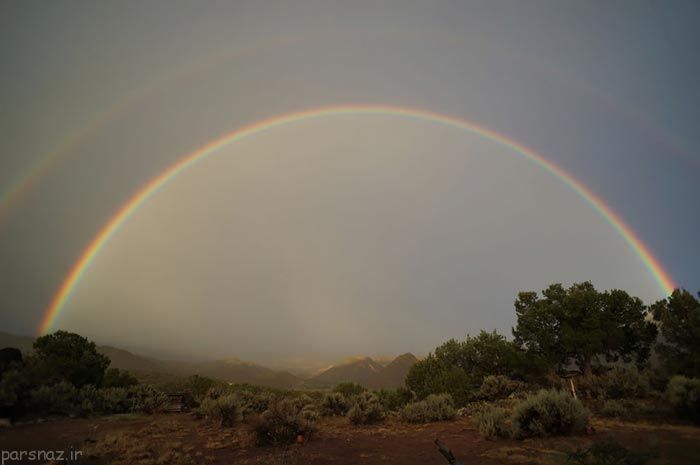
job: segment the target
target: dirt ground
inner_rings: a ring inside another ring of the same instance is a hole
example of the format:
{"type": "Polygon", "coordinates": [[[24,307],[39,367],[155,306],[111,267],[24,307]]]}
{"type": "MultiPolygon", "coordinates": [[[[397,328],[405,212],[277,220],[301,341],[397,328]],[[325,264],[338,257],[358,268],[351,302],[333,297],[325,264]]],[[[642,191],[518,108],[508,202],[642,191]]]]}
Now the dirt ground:
{"type": "MultiPolygon", "coordinates": [[[[565,464],[568,452],[606,438],[613,438],[633,450],[653,454],[649,464],[698,464],[700,428],[687,425],[656,425],[649,423],[594,420],[595,433],[583,436],[519,441],[501,439],[492,441],[482,439],[468,418],[459,418],[453,421],[423,425],[406,425],[390,419],[379,425],[358,427],[350,425],[345,418],[322,419],[318,433],[302,445],[283,447],[256,447],[245,424],[230,429],[214,426],[189,414],[163,414],[148,416],[118,416],[90,419],[64,419],[16,426],[0,430],[0,451],[33,450],[67,450],[71,447],[84,453],[77,463],[96,464],[222,464],[318,465],[391,464],[412,465],[447,464],[432,442],[437,438],[450,447],[462,464],[565,464]]],[[[43,463],[26,460],[18,462],[6,459],[5,463],[43,463]]]]}

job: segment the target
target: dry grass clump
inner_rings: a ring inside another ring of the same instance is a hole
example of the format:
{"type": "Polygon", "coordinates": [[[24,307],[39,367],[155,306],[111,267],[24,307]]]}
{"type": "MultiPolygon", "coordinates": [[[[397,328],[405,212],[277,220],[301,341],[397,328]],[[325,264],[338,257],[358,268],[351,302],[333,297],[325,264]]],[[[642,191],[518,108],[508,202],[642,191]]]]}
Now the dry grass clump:
{"type": "Polygon", "coordinates": [[[506,422],[508,417],[508,413],[505,409],[499,408],[489,408],[480,411],[476,414],[474,419],[478,430],[482,437],[489,439],[493,439],[499,437],[506,437],[510,434],[506,422]]]}

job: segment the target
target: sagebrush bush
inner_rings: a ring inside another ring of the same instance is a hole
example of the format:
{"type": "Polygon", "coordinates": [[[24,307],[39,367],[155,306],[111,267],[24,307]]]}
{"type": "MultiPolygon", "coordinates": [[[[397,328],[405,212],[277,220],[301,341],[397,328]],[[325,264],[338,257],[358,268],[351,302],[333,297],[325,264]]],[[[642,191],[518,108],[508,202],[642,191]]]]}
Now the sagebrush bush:
{"type": "Polygon", "coordinates": [[[308,439],[316,429],[316,422],[320,414],[309,404],[304,404],[295,399],[284,398],[270,403],[269,407],[263,414],[256,417],[251,423],[259,445],[280,444],[286,444],[293,443],[297,435],[301,434],[308,439]]]}
{"type": "Polygon", "coordinates": [[[617,418],[626,418],[630,416],[630,412],[621,401],[617,400],[606,400],[603,405],[600,411],[601,415],[606,417],[617,418]]]}
{"type": "Polygon", "coordinates": [[[684,376],[674,376],[669,382],[666,390],[665,395],[670,404],[674,407],[680,416],[690,419],[697,423],[700,423],[700,379],[692,378],[688,378],[684,376]]]}
{"type": "Polygon", "coordinates": [[[399,412],[399,418],[403,421],[409,423],[423,423],[453,419],[456,414],[452,397],[448,394],[430,394],[425,400],[410,403],[404,406],[399,412]]]}
{"type": "Polygon", "coordinates": [[[366,391],[355,397],[354,402],[346,415],[353,424],[369,424],[381,421],[385,417],[383,408],[376,394],[366,391]]]}
{"type": "Polygon", "coordinates": [[[52,414],[59,415],[66,415],[78,413],[78,407],[77,403],[78,393],[77,389],[70,383],[65,381],[52,385],[43,385],[31,390],[27,400],[27,408],[30,413],[34,415],[48,415],[52,414]]]}
{"type": "Polygon", "coordinates": [[[331,392],[325,394],[321,401],[321,413],[326,416],[342,416],[346,415],[350,407],[348,399],[342,394],[338,392],[331,392]]]}
{"type": "Polygon", "coordinates": [[[640,371],[634,366],[615,366],[597,378],[602,396],[609,399],[632,398],[640,398],[649,396],[651,390],[648,376],[640,371]]]}
{"type": "Polygon", "coordinates": [[[535,394],[529,396],[524,400],[515,405],[511,418],[513,436],[518,439],[535,436],[539,437],[553,435],[565,435],[583,432],[587,427],[590,414],[580,401],[573,398],[568,392],[555,390],[542,390],[535,394]]]}
{"type": "Polygon", "coordinates": [[[505,398],[517,391],[524,389],[525,385],[521,382],[513,380],[503,375],[492,375],[484,378],[484,379],[477,393],[478,398],[491,401],[493,400],[505,398]]]}
{"type": "Polygon", "coordinates": [[[124,413],[130,411],[131,407],[131,403],[129,399],[129,394],[126,388],[103,388],[96,392],[95,409],[98,411],[105,413],[124,413]]]}
{"type": "Polygon", "coordinates": [[[162,392],[148,385],[139,384],[128,388],[129,410],[133,412],[137,412],[152,413],[162,408],[167,402],[167,396],[162,392]]]}
{"type": "Polygon", "coordinates": [[[488,408],[477,413],[474,418],[478,430],[481,436],[487,439],[493,439],[499,437],[508,437],[508,429],[506,423],[506,421],[508,414],[506,410],[501,408],[488,408]]]}
{"type": "Polygon", "coordinates": [[[215,384],[208,389],[204,397],[205,398],[216,399],[223,396],[233,393],[232,389],[229,386],[221,384],[215,384]]]}
{"type": "Polygon", "coordinates": [[[201,403],[199,408],[201,413],[209,420],[217,423],[221,426],[228,427],[233,426],[242,417],[242,410],[238,396],[234,394],[230,394],[214,398],[205,398],[201,403]]]}
{"type": "Polygon", "coordinates": [[[241,413],[246,417],[252,414],[259,414],[267,410],[270,404],[274,400],[274,396],[268,392],[261,392],[257,393],[248,391],[242,391],[235,394],[238,397],[241,408],[241,413]]]}

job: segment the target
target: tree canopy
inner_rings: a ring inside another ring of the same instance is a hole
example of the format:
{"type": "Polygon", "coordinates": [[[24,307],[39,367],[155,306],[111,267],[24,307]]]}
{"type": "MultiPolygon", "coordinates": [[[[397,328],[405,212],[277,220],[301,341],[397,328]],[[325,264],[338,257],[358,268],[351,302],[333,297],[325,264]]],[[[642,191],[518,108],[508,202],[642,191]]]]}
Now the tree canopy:
{"type": "Polygon", "coordinates": [[[541,298],[536,292],[520,292],[515,303],[517,325],[513,332],[516,344],[528,353],[545,360],[548,365],[560,369],[574,364],[582,371],[590,370],[592,363],[603,360],[610,362],[614,361],[635,362],[641,365],[649,358],[652,345],[656,338],[656,327],[647,317],[647,308],[639,298],[633,297],[621,290],[598,292],[590,282],[582,282],[565,289],[561,284],[554,284],[543,290],[541,298]]]}
{"type": "Polygon", "coordinates": [[[95,343],[77,334],[64,331],[57,332],[37,338],[33,344],[37,363],[46,376],[68,381],[77,387],[89,384],[100,386],[104,380],[105,371],[110,363],[110,359],[104,355],[97,352],[95,343]]]}
{"type": "Polygon", "coordinates": [[[486,376],[494,374],[509,376],[519,376],[524,365],[523,355],[514,344],[498,333],[481,331],[477,337],[468,336],[464,341],[460,342],[454,339],[449,340],[438,347],[424,359],[413,365],[406,378],[406,385],[422,398],[430,394],[445,392],[450,393],[459,405],[469,400],[471,393],[478,389],[486,376]]]}
{"type": "Polygon", "coordinates": [[[659,324],[662,338],[657,347],[657,351],[664,360],[667,367],[672,373],[696,377],[700,376],[700,300],[685,290],[675,289],[669,298],[657,302],[651,307],[654,320],[659,324]]]}

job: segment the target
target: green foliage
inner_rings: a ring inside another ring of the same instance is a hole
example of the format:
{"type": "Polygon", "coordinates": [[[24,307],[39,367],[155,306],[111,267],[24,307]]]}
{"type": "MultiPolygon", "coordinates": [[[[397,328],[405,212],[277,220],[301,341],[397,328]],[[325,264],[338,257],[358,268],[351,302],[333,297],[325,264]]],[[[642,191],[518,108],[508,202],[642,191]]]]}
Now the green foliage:
{"type": "Polygon", "coordinates": [[[643,465],[647,463],[649,456],[644,454],[640,454],[629,450],[622,445],[612,440],[597,442],[587,449],[578,449],[568,455],[568,463],[572,463],[578,465],[643,465]]]}
{"type": "Polygon", "coordinates": [[[341,394],[348,398],[358,395],[365,391],[366,389],[360,385],[355,383],[349,382],[338,383],[334,388],[333,391],[341,394]]]}
{"type": "Polygon", "coordinates": [[[106,388],[115,387],[128,387],[133,386],[139,384],[138,380],[126,370],[122,370],[115,368],[109,368],[105,373],[103,381],[102,386],[106,388]]]}
{"type": "Polygon", "coordinates": [[[234,394],[228,394],[215,399],[207,398],[202,401],[200,407],[200,411],[211,421],[219,423],[220,426],[227,427],[233,426],[242,417],[242,409],[240,405],[238,397],[234,394]]]}
{"type": "Polygon", "coordinates": [[[599,383],[600,389],[604,397],[611,399],[630,398],[641,398],[646,397],[650,394],[651,390],[648,377],[643,374],[634,366],[623,366],[617,365],[599,376],[599,383]]]}
{"type": "Polygon", "coordinates": [[[601,357],[610,362],[617,361],[644,363],[650,355],[651,346],[656,338],[656,326],[646,319],[647,311],[642,301],[620,290],[598,292],[590,282],[576,283],[566,290],[561,284],[555,284],[543,291],[541,299],[535,292],[520,292],[515,303],[517,325],[513,332],[517,344],[525,349],[530,355],[546,362],[551,368],[563,368],[574,362],[582,371],[589,371],[593,361],[601,357]]]}
{"type": "Polygon", "coordinates": [[[463,343],[452,339],[438,347],[424,359],[413,365],[406,378],[406,386],[417,394],[420,399],[431,394],[450,393],[458,406],[466,404],[481,385],[485,377],[490,375],[519,376],[524,371],[537,371],[527,369],[529,363],[514,344],[495,332],[491,333],[482,331],[477,337],[468,337],[463,343]]]}
{"type": "Polygon", "coordinates": [[[508,437],[508,431],[506,421],[508,414],[506,410],[501,408],[489,408],[478,412],[475,416],[475,420],[477,428],[481,436],[487,439],[494,439],[500,437],[508,437]]]}
{"type": "Polygon", "coordinates": [[[256,436],[258,444],[262,445],[289,444],[294,442],[297,435],[301,434],[308,439],[316,430],[316,424],[319,414],[313,407],[303,400],[284,398],[271,403],[269,407],[263,414],[252,420],[253,430],[256,436]]]}
{"type": "Polygon", "coordinates": [[[510,395],[515,392],[524,388],[525,384],[519,381],[516,381],[502,375],[491,375],[484,378],[484,380],[480,387],[477,395],[479,399],[491,401],[508,397],[510,395]]]}
{"type": "Polygon", "coordinates": [[[590,414],[580,401],[575,399],[565,391],[549,390],[542,390],[535,394],[529,396],[514,407],[511,419],[513,436],[518,439],[529,437],[540,437],[552,435],[565,435],[583,432],[587,426],[590,414]]]}
{"type": "Polygon", "coordinates": [[[238,398],[242,413],[246,417],[252,414],[259,414],[264,412],[274,400],[274,395],[269,392],[261,391],[263,392],[240,391],[235,394],[238,398]]]}
{"type": "Polygon", "coordinates": [[[355,397],[354,402],[346,415],[353,424],[369,424],[378,422],[384,419],[384,411],[377,395],[371,392],[365,391],[355,397]]]}
{"type": "Polygon", "coordinates": [[[388,411],[396,411],[407,404],[416,400],[416,394],[407,388],[402,386],[396,389],[382,389],[377,391],[377,395],[384,409],[388,411]]]}
{"type": "Polygon", "coordinates": [[[104,413],[125,413],[130,411],[131,407],[131,403],[129,400],[129,394],[126,388],[104,388],[97,391],[93,400],[94,410],[104,413]]]}
{"type": "Polygon", "coordinates": [[[606,400],[603,404],[600,412],[602,416],[616,418],[627,418],[631,415],[629,411],[620,400],[606,400]]]}
{"type": "Polygon", "coordinates": [[[449,394],[432,394],[421,401],[413,402],[406,405],[399,411],[399,417],[403,422],[412,423],[425,423],[453,419],[456,414],[454,407],[454,402],[449,394]]]}
{"type": "Polygon", "coordinates": [[[0,380],[0,408],[11,408],[19,404],[23,392],[27,389],[29,382],[25,372],[19,369],[14,369],[2,373],[2,377],[0,380]]]}
{"type": "Polygon", "coordinates": [[[66,380],[78,388],[87,384],[101,385],[107,368],[110,363],[109,358],[97,352],[95,344],[87,339],[77,334],[64,331],[57,332],[37,338],[33,345],[37,361],[46,379],[66,380]]]}
{"type": "Polygon", "coordinates": [[[65,381],[52,385],[43,385],[33,389],[29,393],[27,401],[27,406],[28,410],[36,415],[44,416],[49,415],[65,415],[74,414],[78,411],[77,398],[78,391],[73,385],[65,381]]]}
{"type": "Polygon", "coordinates": [[[153,413],[163,407],[167,402],[167,396],[163,393],[151,387],[151,386],[139,384],[128,389],[128,393],[129,407],[130,411],[135,412],[153,413]]]}
{"type": "Polygon", "coordinates": [[[660,324],[662,340],[657,346],[657,351],[663,359],[671,374],[679,374],[691,377],[700,377],[700,300],[687,291],[676,289],[668,299],[661,300],[652,306],[654,320],[660,324]]]}
{"type": "Polygon", "coordinates": [[[674,407],[680,416],[690,419],[697,423],[700,423],[700,379],[693,378],[689,378],[682,376],[675,376],[669,381],[665,395],[670,404],[674,407]]]}
{"type": "Polygon", "coordinates": [[[348,399],[342,394],[338,392],[331,392],[325,394],[321,402],[321,413],[326,416],[342,416],[346,415],[350,407],[348,399]]]}
{"type": "Polygon", "coordinates": [[[202,399],[205,395],[213,386],[222,384],[223,383],[210,378],[198,375],[193,375],[185,378],[171,390],[176,391],[186,391],[191,393],[194,398],[198,400],[202,399]]]}

